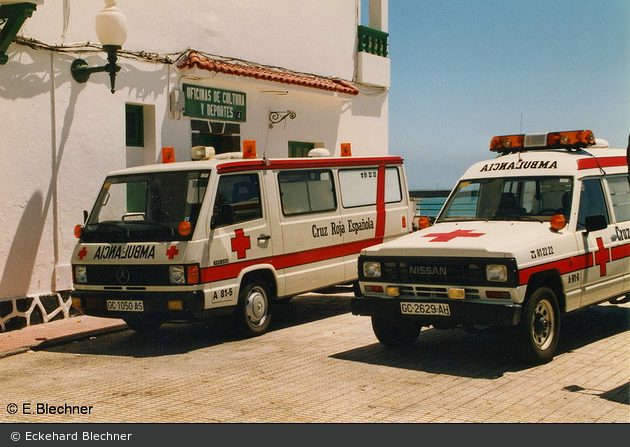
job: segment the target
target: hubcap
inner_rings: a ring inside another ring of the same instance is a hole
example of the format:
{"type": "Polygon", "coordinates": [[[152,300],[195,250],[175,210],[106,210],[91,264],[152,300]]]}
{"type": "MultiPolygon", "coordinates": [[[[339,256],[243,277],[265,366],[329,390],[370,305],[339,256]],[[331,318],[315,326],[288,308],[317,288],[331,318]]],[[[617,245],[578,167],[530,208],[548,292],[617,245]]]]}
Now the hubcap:
{"type": "Polygon", "coordinates": [[[546,349],[552,342],[554,335],[554,313],[551,304],[546,300],[541,300],[537,305],[534,312],[532,326],[532,333],[533,339],[537,347],[542,350],[546,349]]]}
{"type": "Polygon", "coordinates": [[[248,319],[253,326],[259,326],[263,324],[267,315],[267,301],[264,293],[265,292],[258,288],[253,288],[247,300],[246,312],[248,319]]]}

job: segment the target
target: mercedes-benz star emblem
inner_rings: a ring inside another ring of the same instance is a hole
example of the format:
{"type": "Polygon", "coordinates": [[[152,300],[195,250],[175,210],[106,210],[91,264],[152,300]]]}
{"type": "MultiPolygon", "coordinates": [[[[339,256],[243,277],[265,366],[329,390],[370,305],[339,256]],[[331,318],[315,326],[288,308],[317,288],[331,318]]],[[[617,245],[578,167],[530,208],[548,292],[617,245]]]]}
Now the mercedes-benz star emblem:
{"type": "Polygon", "coordinates": [[[121,267],[117,269],[116,273],[116,277],[117,281],[121,284],[127,284],[130,278],[130,274],[128,270],[124,267],[121,267]]]}

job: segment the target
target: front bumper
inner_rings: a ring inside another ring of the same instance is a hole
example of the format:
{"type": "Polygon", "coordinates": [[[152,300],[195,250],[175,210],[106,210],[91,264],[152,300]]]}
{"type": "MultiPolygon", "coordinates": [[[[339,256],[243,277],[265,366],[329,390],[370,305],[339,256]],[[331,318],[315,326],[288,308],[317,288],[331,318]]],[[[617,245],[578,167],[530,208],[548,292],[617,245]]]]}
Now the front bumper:
{"type": "Polygon", "coordinates": [[[378,317],[401,317],[421,321],[423,325],[474,326],[489,326],[502,327],[513,326],[519,323],[522,311],[522,305],[510,303],[497,303],[474,301],[446,299],[436,299],[418,300],[407,297],[401,298],[388,298],[368,296],[351,298],[350,306],[352,314],[356,315],[378,317]],[[400,302],[424,302],[449,304],[451,316],[429,315],[402,315],[400,302]]]}
{"type": "Polygon", "coordinates": [[[71,293],[73,306],[86,315],[110,318],[118,318],[123,319],[141,316],[158,318],[162,321],[194,321],[215,315],[219,315],[233,312],[233,307],[210,309],[204,309],[204,291],[180,292],[136,292],[114,291],[80,291],[76,290],[71,293]],[[142,301],[143,305],[143,312],[125,311],[117,311],[107,310],[107,300],[142,301]],[[169,302],[181,302],[181,309],[169,309],[169,302]]]}

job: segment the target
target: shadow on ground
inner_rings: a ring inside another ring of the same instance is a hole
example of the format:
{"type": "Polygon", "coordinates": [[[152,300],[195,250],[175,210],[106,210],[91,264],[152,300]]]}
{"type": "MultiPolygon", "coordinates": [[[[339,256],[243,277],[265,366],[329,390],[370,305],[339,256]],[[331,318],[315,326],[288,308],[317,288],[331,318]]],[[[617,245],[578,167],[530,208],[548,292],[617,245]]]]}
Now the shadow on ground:
{"type": "MultiPolygon", "coordinates": [[[[467,332],[459,329],[451,330],[439,330],[430,328],[423,330],[413,346],[401,348],[388,348],[377,342],[334,355],[333,358],[455,376],[491,379],[501,378],[505,373],[527,369],[532,366],[525,364],[515,355],[514,338],[508,331],[467,332]]],[[[630,330],[630,308],[607,305],[602,305],[583,310],[574,314],[567,315],[562,322],[559,345],[555,357],[571,352],[598,341],[630,330]]]]}
{"type": "MultiPolygon", "coordinates": [[[[157,331],[145,334],[137,333],[129,329],[125,329],[111,333],[93,336],[88,339],[54,346],[44,345],[37,350],[83,354],[140,357],[151,357],[181,354],[220,344],[241,340],[242,338],[235,330],[230,317],[217,317],[207,320],[190,323],[174,323],[162,325],[157,331]]],[[[345,287],[327,289],[328,294],[314,293],[301,295],[275,305],[269,333],[350,312],[350,295],[345,287]]]]}

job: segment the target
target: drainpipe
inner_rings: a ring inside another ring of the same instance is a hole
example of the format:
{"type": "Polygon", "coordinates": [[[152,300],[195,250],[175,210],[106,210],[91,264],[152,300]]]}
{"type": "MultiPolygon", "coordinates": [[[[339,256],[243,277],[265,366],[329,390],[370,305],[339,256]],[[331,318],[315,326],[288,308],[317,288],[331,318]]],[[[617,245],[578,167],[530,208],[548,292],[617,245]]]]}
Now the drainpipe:
{"type": "Polygon", "coordinates": [[[55,52],[50,51],[51,97],[51,182],[52,204],[53,228],[54,274],[55,279],[53,292],[59,292],[60,274],[63,272],[58,271],[59,259],[59,227],[58,204],[58,164],[57,153],[58,149],[57,144],[56,102],[56,90],[54,64],[54,58],[55,52]]]}

